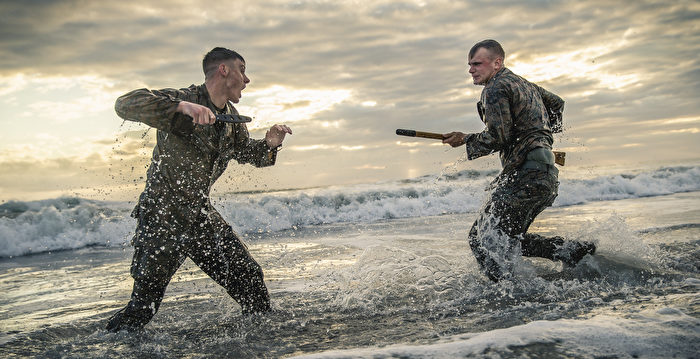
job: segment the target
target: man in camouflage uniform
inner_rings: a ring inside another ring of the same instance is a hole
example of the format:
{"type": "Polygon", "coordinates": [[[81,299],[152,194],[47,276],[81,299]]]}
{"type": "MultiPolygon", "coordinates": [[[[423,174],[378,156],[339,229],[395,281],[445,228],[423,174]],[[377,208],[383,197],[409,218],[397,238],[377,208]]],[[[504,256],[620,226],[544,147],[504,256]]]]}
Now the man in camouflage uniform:
{"type": "Polygon", "coordinates": [[[513,73],[503,65],[505,54],[500,44],[493,40],[484,40],[474,45],[469,53],[469,70],[475,84],[484,86],[477,108],[480,116],[486,127],[482,132],[467,134],[460,132],[452,132],[443,135],[443,142],[455,147],[465,145],[469,161],[494,152],[499,152],[503,169],[495,181],[481,213],[470,230],[469,243],[481,268],[492,281],[512,278],[514,261],[519,254],[563,261],[566,265],[574,265],[587,254],[593,254],[596,248],[592,243],[584,242],[564,241],[561,237],[546,238],[539,235],[526,233],[530,225],[538,214],[553,203],[558,193],[558,171],[554,165],[554,156],[551,150],[553,141],[552,132],[561,132],[561,113],[565,104],[561,98],[513,73]]]}
{"type": "Polygon", "coordinates": [[[225,170],[231,159],[261,167],[275,165],[277,152],[286,134],[292,134],[286,125],[276,125],[270,128],[262,140],[251,139],[245,124],[216,121],[216,114],[239,115],[232,103],[238,103],[243,89],[251,80],[245,75],[245,60],[235,51],[217,47],[206,54],[203,60],[205,83],[198,86],[192,85],[188,88],[155,90],[137,89],[118,98],[115,107],[117,114],[125,120],[142,122],[157,129],[157,140],[148,174],[146,186],[132,215],[139,221],[132,242],[135,248],[131,269],[134,284],[130,302],[109,320],[107,330],[115,332],[122,329],[135,330],[149,322],[158,309],[169,281],[183,261],[188,257],[208,275],[227,290],[228,294],[240,304],[244,313],[264,312],[270,310],[270,300],[261,269],[237,235],[212,205],[209,197],[211,188],[225,170]]]}

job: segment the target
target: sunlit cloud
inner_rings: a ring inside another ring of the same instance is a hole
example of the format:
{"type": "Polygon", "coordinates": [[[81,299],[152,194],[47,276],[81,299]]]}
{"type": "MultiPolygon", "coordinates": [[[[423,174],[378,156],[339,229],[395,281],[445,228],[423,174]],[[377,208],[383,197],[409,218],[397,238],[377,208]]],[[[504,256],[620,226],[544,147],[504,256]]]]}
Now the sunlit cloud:
{"type": "Polygon", "coordinates": [[[662,135],[681,134],[688,133],[693,134],[700,133],[700,128],[697,128],[693,127],[695,128],[690,128],[680,129],[670,130],[654,131],[649,134],[653,135],[662,135]]]}
{"type": "Polygon", "coordinates": [[[248,127],[252,129],[266,128],[276,123],[293,123],[312,119],[319,112],[326,111],[350,98],[352,91],[345,89],[297,89],[279,85],[275,85],[268,88],[244,93],[245,104],[241,104],[237,106],[240,113],[256,118],[248,127]]]}
{"type": "Polygon", "coordinates": [[[411,142],[395,141],[396,145],[400,146],[411,147],[416,147],[421,145],[421,143],[417,142],[411,142]]]}
{"type": "Polygon", "coordinates": [[[345,145],[339,145],[317,144],[312,145],[298,146],[290,146],[288,150],[300,152],[309,151],[327,150],[338,151],[356,151],[363,150],[368,148],[368,146],[362,145],[351,146],[345,145]]]}
{"type": "Polygon", "coordinates": [[[700,117],[680,117],[682,118],[661,119],[647,120],[641,122],[647,124],[662,125],[682,124],[695,123],[700,123],[700,117]]]}
{"type": "Polygon", "coordinates": [[[300,152],[309,151],[324,150],[328,150],[333,148],[337,146],[316,144],[317,145],[297,146],[290,146],[288,149],[291,151],[296,151],[300,152]]]}
{"type": "Polygon", "coordinates": [[[346,151],[351,151],[362,150],[366,148],[367,147],[363,145],[353,146],[348,146],[342,145],[344,146],[340,146],[340,149],[346,151]]]}
{"type": "Polygon", "coordinates": [[[366,169],[373,170],[382,170],[386,169],[386,166],[377,166],[366,164],[365,165],[352,167],[355,169],[362,170],[368,170],[366,169]]]}
{"type": "Polygon", "coordinates": [[[332,128],[337,129],[343,127],[346,121],[342,120],[338,120],[334,121],[324,121],[320,122],[320,125],[324,128],[332,128]]]}
{"type": "MultiPolygon", "coordinates": [[[[4,106],[21,108],[15,114],[14,120],[29,121],[40,123],[53,122],[65,123],[69,121],[78,120],[94,121],[93,115],[102,112],[112,112],[114,101],[119,94],[114,88],[114,83],[109,79],[94,75],[87,75],[70,77],[17,74],[17,75],[0,79],[1,86],[0,91],[3,97],[0,101],[4,106]]],[[[1,114],[10,109],[0,110],[1,114]]]]}
{"type": "Polygon", "coordinates": [[[114,83],[111,79],[95,75],[67,76],[27,75],[23,73],[18,73],[12,76],[0,77],[0,95],[10,95],[31,88],[32,92],[38,97],[57,91],[69,91],[77,88],[82,89],[92,95],[95,94],[107,93],[111,95],[115,93],[112,89],[114,88],[114,83]]]}
{"type": "Polygon", "coordinates": [[[413,142],[397,141],[394,143],[398,146],[409,147],[430,146],[437,147],[441,147],[445,145],[440,141],[434,142],[421,141],[423,142],[413,142]]]}
{"type": "Polygon", "coordinates": [[[29,82],[24,74],[19,73],[12,76],[4,76],[0,77],[0,96],[6,97],[7,96],[11,96],[15,93],[25,88],[29,82]]]}
{"type": "MultiPolygon", "coordinates": [[[[600,88],[618,90],[640,84],[642,76],[635,72],[623,73],[609,71],[610,65],[614,63],[615,59],[600,60],[607,55],[623,48],[629,44],[624,38],[622,40],[602,46],[593,46],[566,52],[550,54],[525,62],[518,59],[516,55],[507,60],[507,66],[515,72],[524,76],[534,82],[545,82],[562,77],[577,79],[587,79],[597,81],[600,88]]],[[[596,90],[588,90],[577,95],[582,97],[594,94],[596,90]]]]}

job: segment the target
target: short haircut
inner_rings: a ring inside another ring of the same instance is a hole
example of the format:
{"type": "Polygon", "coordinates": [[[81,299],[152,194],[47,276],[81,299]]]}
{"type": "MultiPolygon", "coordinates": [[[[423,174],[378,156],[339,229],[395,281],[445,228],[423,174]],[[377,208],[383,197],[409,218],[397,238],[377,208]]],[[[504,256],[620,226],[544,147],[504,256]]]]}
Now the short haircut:
{"type": "Polygon", "coordinates": [[[205,55],[202,64],[205,78],[209,78],[212,72],[223,62],[229,60],[234,60],[238,59],[245,63],[245,61],[241,55],[235,51],[221,47],[216,47],[205,55]]]}
{"type": "Polygon", "coordinates": [[[505,62],[505,53],[501,45],[495,40],[487,39],[488,40],[483,40],[477,43],[470,49],[469,54],[469,59],[471,60],[479,48],[484,48],[488,50],[491,55],[491,59],[500,56],[505,62]]]}

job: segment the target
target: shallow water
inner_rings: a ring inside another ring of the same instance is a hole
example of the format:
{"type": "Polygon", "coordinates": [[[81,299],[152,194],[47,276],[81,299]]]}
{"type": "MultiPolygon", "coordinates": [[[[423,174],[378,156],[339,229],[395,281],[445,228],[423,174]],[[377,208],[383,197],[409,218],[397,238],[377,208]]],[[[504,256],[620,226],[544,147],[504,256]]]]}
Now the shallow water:
{"type": "Polygon", "coordinates": [[[386,220],[372,223],[341,223],[245,236],[252,254],[264,268],[275,311],[266,315],[242,316],[238,305],[188,260],[175,275],[159,312],[142,332],[111,334],[103,329],[108,317],[127,302],[132,281],[128,275],[132,247],[114,248],[94,247],[0,259],[0,357],[130,358],[135,357],[284,357],[309,355],[316,357],[586,357],[697,357],[700,343],[700,191],[662,196],[599,202],[547,209],[533,225],[532,231],[598,242],[598,253],[571,269],[547,260],[525,259],[515,280],[496,284],[489,282],[478,270],[465,239],[475,213],[386,220]]]}

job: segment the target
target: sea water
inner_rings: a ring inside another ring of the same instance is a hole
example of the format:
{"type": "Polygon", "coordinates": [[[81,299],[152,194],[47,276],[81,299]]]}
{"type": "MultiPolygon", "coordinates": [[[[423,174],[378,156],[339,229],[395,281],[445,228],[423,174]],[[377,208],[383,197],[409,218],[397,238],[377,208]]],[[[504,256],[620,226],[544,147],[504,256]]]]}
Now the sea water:
{"type": "Polygon", "coordinates": [[[133,203],[67,198],[28,202],[10,201],[0,206],[0,357],[167,357],[290,357],[373,358],[532,357],[615,358],[698,357],[700,337],[700,167],[690,165],[613,173],[561,180],[559,198],[533,224],[531,232],[596,242],[599,251],[572,268],[564,268],[561,263],[528,257],[519,264],[515,279],[495,284],[487,280],[479,270],[465,238],[496,172],[467,171],[391,182],[269,192],[217,194],[215,205],[248,245],[251,254],[262,265],[275,310],[263,315],[243,316],[237,304],[189,260],[175,274],[157,316],[139,333],[109,333],[104,330],[107,318],[128,301],[132,282],[128,271],[133,248],[128,244],[136,222],[129,216],[133,203]]]}

